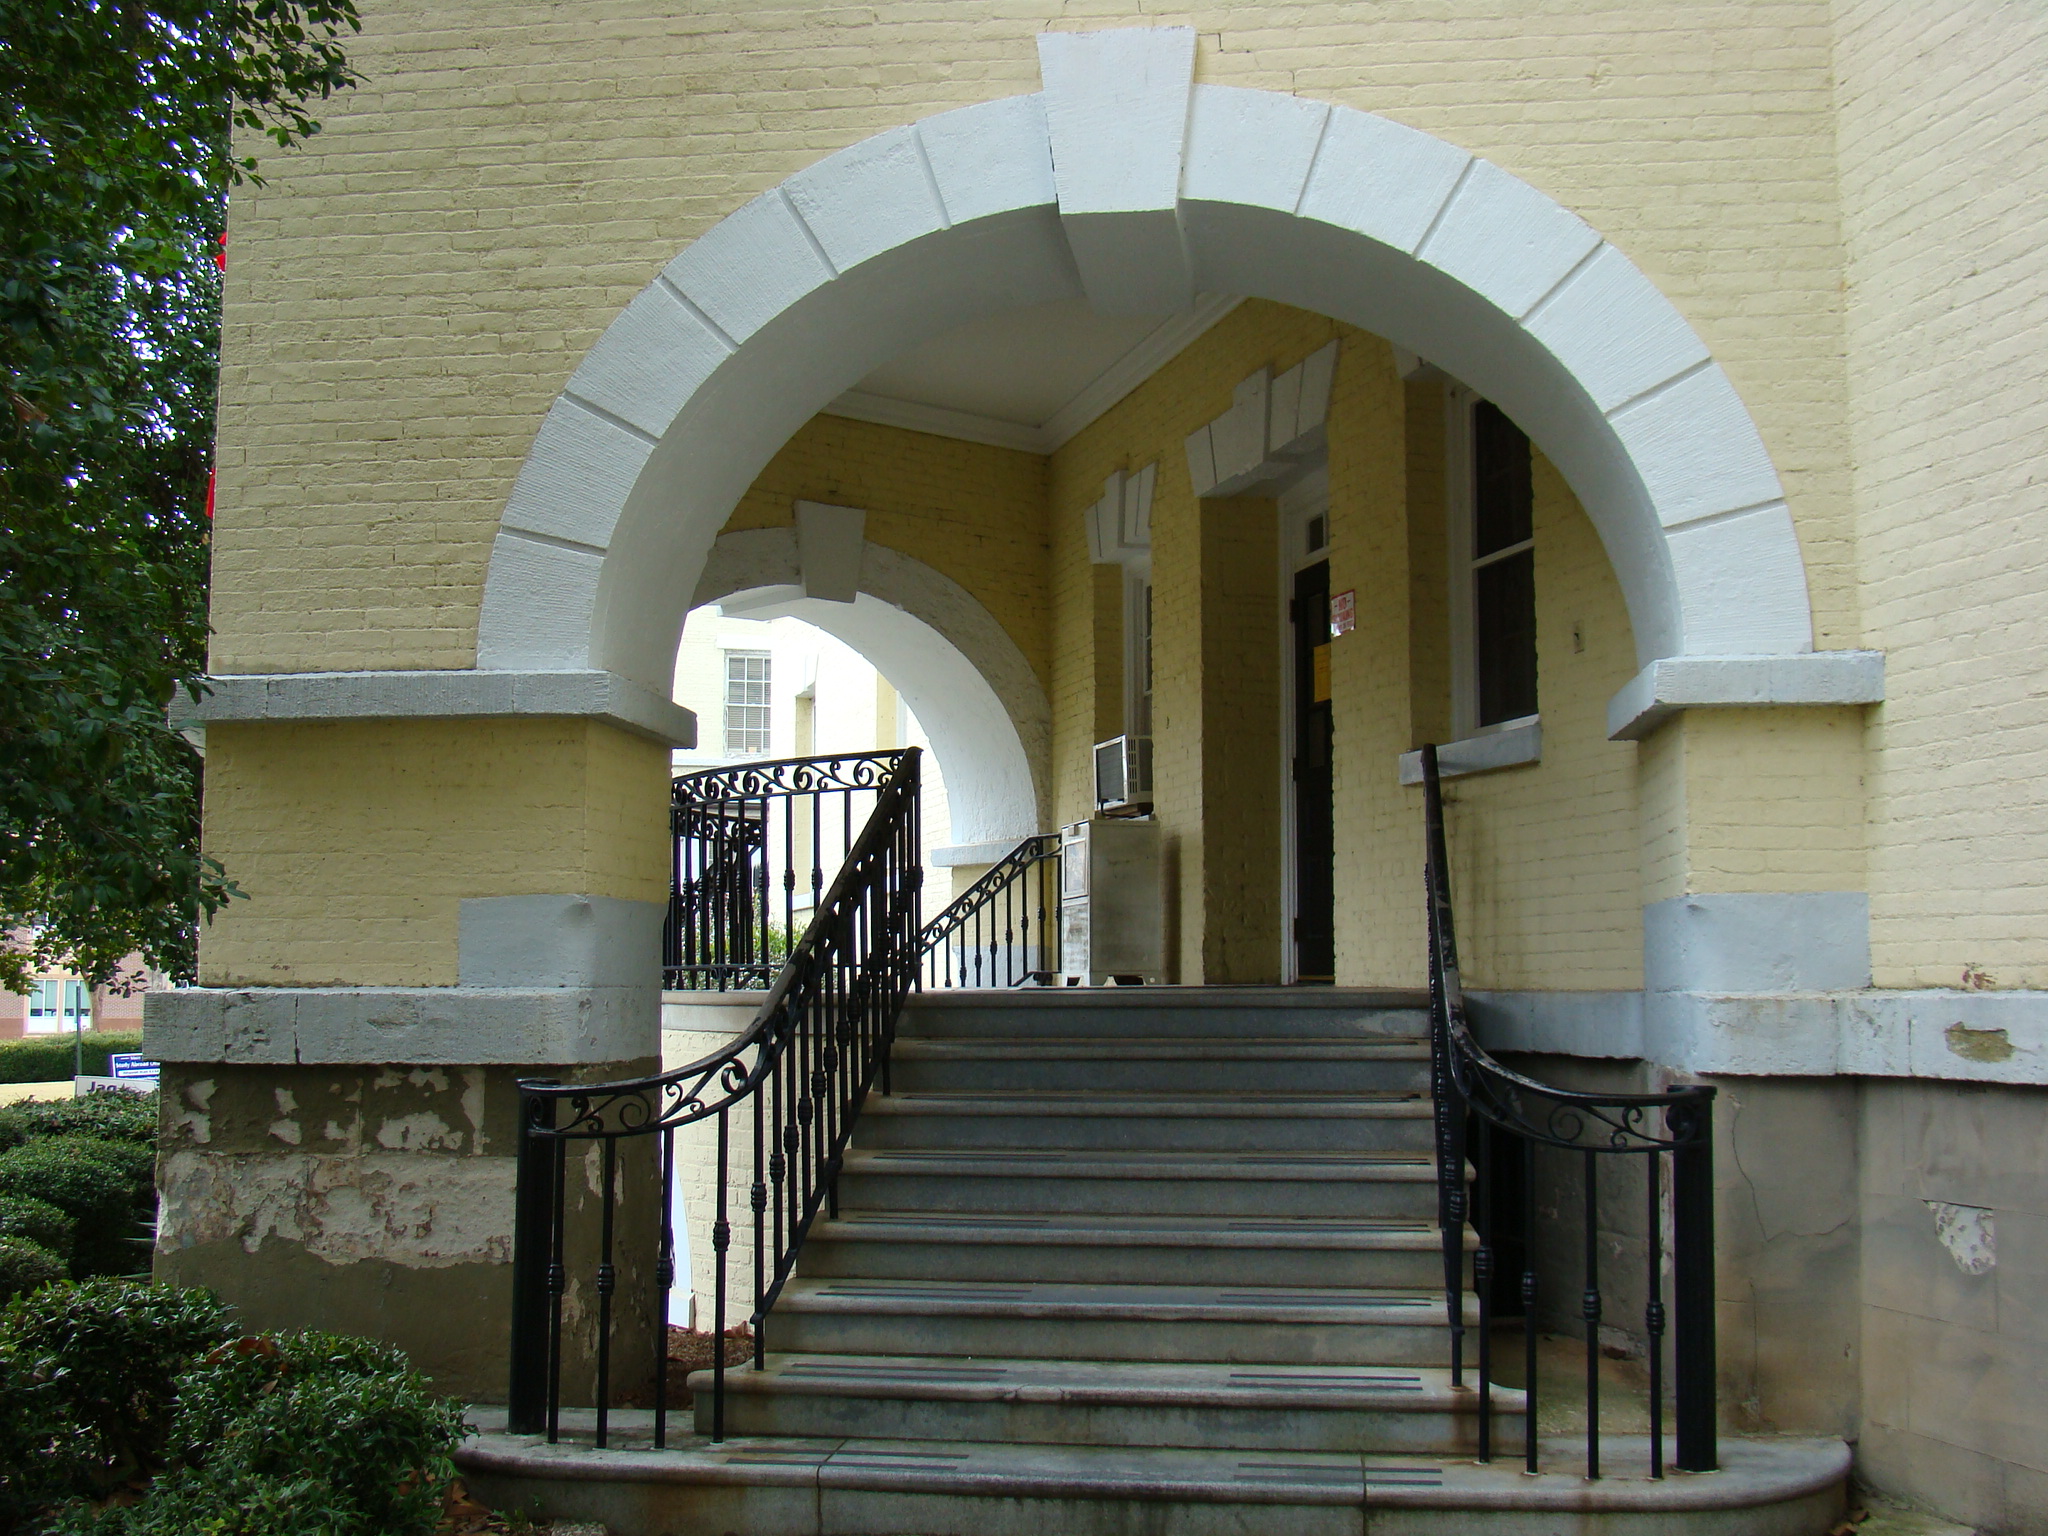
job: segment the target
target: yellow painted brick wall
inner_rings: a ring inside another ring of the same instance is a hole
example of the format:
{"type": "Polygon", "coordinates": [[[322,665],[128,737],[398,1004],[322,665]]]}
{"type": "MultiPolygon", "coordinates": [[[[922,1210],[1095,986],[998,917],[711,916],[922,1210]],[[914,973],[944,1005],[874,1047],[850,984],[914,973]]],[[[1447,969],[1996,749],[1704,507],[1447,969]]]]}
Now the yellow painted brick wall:
{"type": "Polygon", "coordinates": [[[1865,888],[1867,837],[1864,786],[1864,728],[1860,710],[1844,708],[1693,709],[1667,722],[1645,746],[1645,902],[1692,893],[1861,891],[1865,888]]]}
{"type": "Polygon", "coordinates": [[[382,0],[350,50],[367,83],[325,108],[326,131],[234,199],[222,390],[215,663],[223,671],[467,665],[494,522],[546,406],[602,329],[676,251],[746,199],[838,147],[941,109],[1036,88],[1035,33],[1043,27],[1189,23],[1200,31],[1198,79],[1302,93],[1385,114],[1489,156],[1582,214],[1629,253],[1694,322],[1750,403],[1786,480],[1812,571],[1823,646],[1857,638],[1846,525],[1838,242],[1827,6],[1820,0],[1729,0],[1717,5],[1576,0],[1541,10],[1459,0],[1304,8],[1293,0],[1242,0],[1192,7],[1034,0],[907,0],[871,7],[766,4],[703,12],[642,0],[545,7],[467,0],[382,0]]]}
{"type": "Polygon", "coordinates": [[[1970,966],[2001,987],[2048,988],[2048,772],[2048,710],[2041,680],[2048,672],[2048,521],[2042,507],[2042,444],[2048,440],[2048,388],[2039,339],[2048,332],[2048,244],[2041,239],[2041,210],[2048,200],[2048,12],[2039,5],[1838,0],[1837,87],[1847,259],[1847,333],[1858,554],[1869,643],[1887,650],[1887,702],[1871,714],[1871,894],[1874,977],[1880,987],[1957,986],[1970,966]]]}
{"type": "Polygon", "coordinates": [[[1367,334],[1346,333],[1334,380],[1329,424],[1331,591],[1356,591],[1357,628],[1331,642],[1337,982],[1352,985],[1416,985],[1423,979],[1423,911],[1420,897],[1421,821],[1396,779],[1397,755],[1411,744],[1409,530],[1405,393],[1387,343],[1367,334]]]}
{"type": "Polygon", "coordinates": [[[1281,833],[1282,736],[1278,508],[1270,497],[1205,499],[1199,512],[1200,783],[1203,859],[1200,899],[1204,917],[1200,975],[1209,983],[1276,984],[1282,980],[1281,833]]]}
{"type": "Polygon", "coordinates": [[[209,728],[204,841],[246,893],[201,931],[201,982],[206,985],[451,985],[456,982],[459,903],[463,897],[568,893],[656,901],[666,897],[667,750],[605,725],[563,719],[215,725],[209,728]]]}
{"type": "Polygon", "coordinates": [[[727,530],[791,525],[796,499],[862,508],[868,539],[914,557],[965,587],[997,619],[1031,664],[1043,685],[1050,680],[1050,613],[1047,597],[1048,551],[1046,525],[1047,461],[1044,456],[822,414],[814,418],[784,445],[743,497],[726,525],[727,530]]]}
{"type": "MultiPolygon", "coordinates": [[[[1476,987],[1591,990],[1642,986],[1640,905],[1644,902],[1637,806],[1637,746],[1606,739],[1605,703],[1635,672],[1634,643],[1621,591],[1592,525],[1555,469],[1538,453],[1533,464],[1539,708],[1543,727],[1540,763],[1452,781],[1445,791],[1461,954],[1468,983],[1476,987]]],[[[1723,806],[1690,807],[1714,815],[1723,806]]],[[[1742,772],[1755,783],[1753,764],[1742,772]]]]}

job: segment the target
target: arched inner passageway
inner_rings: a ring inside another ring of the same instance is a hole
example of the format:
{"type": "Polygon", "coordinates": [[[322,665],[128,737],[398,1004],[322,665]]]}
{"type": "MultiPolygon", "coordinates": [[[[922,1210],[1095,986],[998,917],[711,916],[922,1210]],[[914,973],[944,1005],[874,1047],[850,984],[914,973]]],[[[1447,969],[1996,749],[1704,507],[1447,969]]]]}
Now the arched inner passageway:
{"type": "Polygon", "coordinates": [[[848,148],[754,200],[684,251],[612,324],[553,407],[504,512],[486,585],[478,660],[484,669],[602,669],[660,688],[711,544],[738,499],[780,445],[821,407],[905,348],[990,312],[1081,296],[1106,312],[1174,311],[1201,293],[1253,294],[1339,318],[1429,358],[1501,405],[1551,456],[1592,518],[1622,584],[1642,665],[1670,658],[1780,658],[1756,683],[1787,700],[1820,688],[1818,669],[1781,664],[1812,649],[1804,563],[1774,469],[1740,400],[1693,330],[1624,254],[1535,188],[1439,139],[1364,113],[1280,94],[1192,84],[1193,34],[1159,30],[1042,36],[1044,91],[949,112],[848,148]]]}
{"type": "Polygon", "coordinates": [[[809,595],[826,583],[814,569],[810,583],[794,529],[758,529],[728,533],[715,542],[689,606],[719,603],[752,619],[788,615],[814,625],[858,652],[897,689],[928,734],[947,783],[952,843],[964,846],[1010,843],[1037,830],[1048,802],[1049,709],[1043,689],[1017,645],[972,594],[918,559],[860,537],[857,509],[817,508],[849,526],[850,551],[834,550],[843,586],[831,597],[809,595]]]}

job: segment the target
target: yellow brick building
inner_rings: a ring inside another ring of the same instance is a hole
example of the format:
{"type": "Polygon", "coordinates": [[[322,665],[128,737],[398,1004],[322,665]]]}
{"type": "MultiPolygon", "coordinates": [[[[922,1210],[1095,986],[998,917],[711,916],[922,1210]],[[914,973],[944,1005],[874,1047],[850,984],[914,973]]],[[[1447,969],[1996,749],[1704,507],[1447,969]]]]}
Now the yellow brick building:
{"type": "Polygon", "coordinates": [[[380,1331],[466,1391],[495,1390],[521,1075],[626,1076],[657,1055],[669,750],[693,732],[670,687],[684,613],[762,587],[848,584],[874,614],[871,654],[916,711],[947,771],[959,885],[1012,842],[1092,814],[1094,745],[1143,726],[1165,861],[1169,977],[1181,985],[1417,987],[1427,979],[1416,748],[1441,744],[1466,984],[1486,1044],[1559,1083],[1721,1085],[1721,1385],[1731,1427],[1851,1440],[1868,1484],[1994,1531],[2038,1531],[2048,1496],[2042,1093],[2048,1092],[2048,796],[2038,772],[2048,533],[2035,504],[2048,388],[2032,339],[2048,317],[2048,22],[2023,5],[1797,0],[1506,7],[1453,0],[1170,8],[919,0],[862,7],[379,0],[352,52],[365,82],[233,206],[220,424],[205,842],[248,894],[204,934],[200,986],[149,1005],[168,1093],[161,1273],[220,1286],[255,1318],[380,1331]],[[1343,597],[1352,620],[1309,665],[1300,591],[1343,597]],[[1304,731],[1328,730],[1328,789],[1300,787],[1304,731]],[[1953,1243],[1956,1210],[2004,1240],[1992,1262],[1953,1243]],[[1328,842],[1303,842],[1303,806],[1321,794],[1328,842]]]}

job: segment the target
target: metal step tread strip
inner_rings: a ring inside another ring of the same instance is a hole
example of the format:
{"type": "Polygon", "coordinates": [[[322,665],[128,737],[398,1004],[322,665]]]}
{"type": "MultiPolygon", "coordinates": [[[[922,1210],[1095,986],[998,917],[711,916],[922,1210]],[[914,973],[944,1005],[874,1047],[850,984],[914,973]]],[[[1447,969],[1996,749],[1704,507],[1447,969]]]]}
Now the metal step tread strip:
{"type": "MultiPolygon", "coordinates": [[[[1441,1251],[1440,1229],[1432,1222],[1395,1217],[1371,1218],[1045,1214],[1018,1215],[880,1210],[842,1213],[841,1217],[818,1221],[806,1241],[811,1244],[888,1242],[892,1243],[1134,1247],[1249,1248],[1265,1250],[1328,1250],[1367,1253],[1378,1251],[1441,1251]]],[[[1467,1247],[1477,1243],[1468,1232],[1467,1247]]]]}
{"type": "MultiPolygon", "coordinates": [[[[1088,1319],[1098,1321],[1210,1322],[1448,1326],[1441,1292],[1388,1288],[1197,1286],[1055,1282],[1002,1282],[863,1279],[791,1280],[776,1304],[780,1313],[809,1313],[1088,1319]]],[[[1477,1321],[1476,1300],[1467,1293],[1468,1321],[1477,1321]]]]}
{"type": "MultiPolygon", "coordinates": [[[[1399,1366],[1301,1365],[1074,1361],[782,1353],[771,1355],[765,1370],[746,1365],[726,1372],[727,1391],[740,1394],[910,1398],[920,1400],[1061,1404],[1079,1406],[1148,1406],[1260,1409],[1349,1409],[1426,1413],[1477,1413],[1477,1393],[1452,1387],[1448,1370],[1399,1366]]],[[[1523,1393],[1497,1387],[1494,1406],[1505,1415],[1523,1412],[1523,1393]]],[[[691,1391],[709,1391],[711,1372],[692,1373],[691,1391]]]]}

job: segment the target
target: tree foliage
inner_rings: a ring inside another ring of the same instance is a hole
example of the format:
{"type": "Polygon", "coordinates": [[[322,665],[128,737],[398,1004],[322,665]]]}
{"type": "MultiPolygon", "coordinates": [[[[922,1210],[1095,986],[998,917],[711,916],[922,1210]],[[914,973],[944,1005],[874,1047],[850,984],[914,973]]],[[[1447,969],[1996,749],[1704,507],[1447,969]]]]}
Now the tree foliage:
{"type": "Polygon", "coordinates": [[[180,688],[196,696],[205,656],[210,474],[227,190],[258,175],[252,141],[287,148],[318,129],[307,108],[355,81],[338,39],[359,23],[351,0],[0,0],[0,605],[0,930],[0,983],[22,991],[35,968],[62,962],[96,985],[113,981],[126,954],[180,977],[192,974],[195,925],[235,894],[223,870],[198,854],[199,755],[167,724],[165,707],[180,688]]]}

